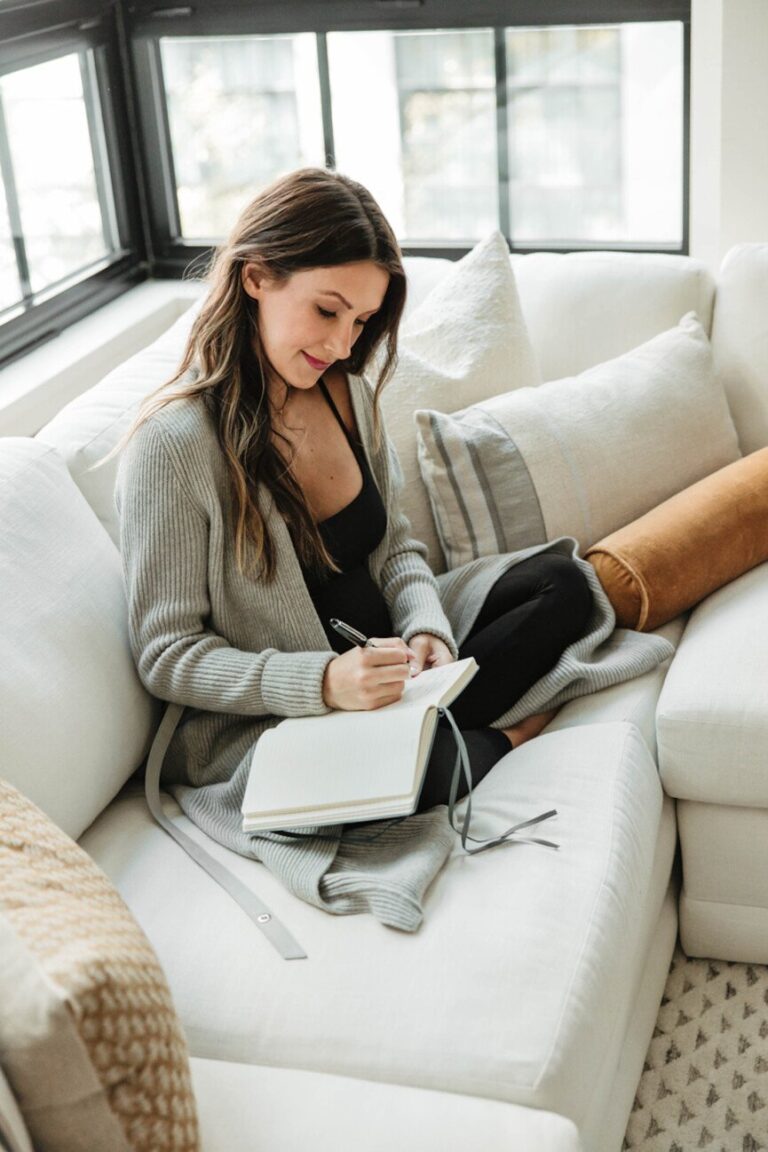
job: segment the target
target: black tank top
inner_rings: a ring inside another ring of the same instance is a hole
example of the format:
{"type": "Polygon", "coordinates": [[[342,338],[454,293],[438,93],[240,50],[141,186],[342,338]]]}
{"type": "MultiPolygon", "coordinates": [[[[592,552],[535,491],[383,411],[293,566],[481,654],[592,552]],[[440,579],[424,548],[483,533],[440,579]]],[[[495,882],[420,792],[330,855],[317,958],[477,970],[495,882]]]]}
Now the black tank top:
{"type": "Polygon", "coordinates": [[[335,572],[327,569],[321,573],[301,565],[306,585],[332,648],[338,652],[343,652],[354,646],[330,629],[329,619],[336,616],[368,636],[388,636],[392,634],[392,623],[386,603],[368,568],[368,558],[384,537],[387,525],[386,510],[367,461],[362,445],[353,438],[342,418],[324,382],[320,379],[320,389],[342,429],[361,470],[362,488],[356,497],[346,506],[317,525],[324,544],[341,571],[335,572]]]}

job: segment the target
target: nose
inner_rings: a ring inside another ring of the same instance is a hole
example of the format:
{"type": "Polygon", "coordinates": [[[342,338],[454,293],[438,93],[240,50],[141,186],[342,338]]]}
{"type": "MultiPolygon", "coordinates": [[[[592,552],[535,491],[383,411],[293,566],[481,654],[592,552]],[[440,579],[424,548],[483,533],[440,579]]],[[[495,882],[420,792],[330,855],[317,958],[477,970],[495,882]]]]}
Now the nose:
{"type": "Polygon", "coordinates": [[[325,346],[332,355],[333,360],[345,360],[349,356],[354,342],[353,321],[348,322],[340,318],[338,322],[334,327],[326,342],[325,346]]]}

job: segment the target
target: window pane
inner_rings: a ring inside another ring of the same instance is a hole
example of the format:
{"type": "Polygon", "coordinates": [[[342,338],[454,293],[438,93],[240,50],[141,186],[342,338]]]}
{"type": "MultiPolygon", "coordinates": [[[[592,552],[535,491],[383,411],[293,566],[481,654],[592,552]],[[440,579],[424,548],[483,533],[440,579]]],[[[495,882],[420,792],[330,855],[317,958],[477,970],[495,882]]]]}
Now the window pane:
{"type": "Polygon", "coordinates": [[[193,38],[164,38],[160,42],[176,180],[182,238],[191,240],[221,237],[229,232],[241,210],[257,193],[279,175],[303,165],[323,165],[324,151],[315,37],[311,33],[292,36],[193,38]]]}
{"type": "Polygon", "coordinates": [[[12,238],[6,200],[2,184],[0,181],[0,311],[20,301],[22,296],[12,238]]]}
{"type": "Polygon", "coordinates": [[[328,37],[336,166],[366,185],[374,193],[402,241],[450,239],[472,241],[498,226],[498,204],[493,33],[489,30],[463,31],[330,33],[328,37]]]}
{"type": "Polygon", "coordinates": [[[680,23],[653,23],[606,27],[509,29],[506,33],[508,80],[511,236],[516,243],[624,242],[681,244],[682,236],[683,34],[680,23]]]}
{"type": "Polygon", "coordinates": [[[74,54],[7,75],[0,80],[23,235],[29,264],[31,288],[36,293],[112,253],[115,247],[102,214],[79,55],[74,54]]]}

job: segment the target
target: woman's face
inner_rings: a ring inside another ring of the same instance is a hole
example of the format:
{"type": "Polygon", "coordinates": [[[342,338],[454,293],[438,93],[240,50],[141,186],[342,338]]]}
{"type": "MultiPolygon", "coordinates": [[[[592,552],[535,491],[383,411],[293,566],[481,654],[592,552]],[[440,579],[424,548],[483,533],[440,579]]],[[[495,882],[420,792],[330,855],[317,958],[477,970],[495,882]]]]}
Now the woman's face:
{"type": "Polygon", "coordinates": [[[321,267],[295,272],[287,280],[279,281],[263,276],[254,264],[246,264],[243,271],[243,287],[247,294],[258,302],[258,324],[263,351],[282,380],[296,388],[310,389],[334,362],[347,358],[365,323],[381,307],[388,285],[390,274],[370,260],[329,267],[321,267]]]}

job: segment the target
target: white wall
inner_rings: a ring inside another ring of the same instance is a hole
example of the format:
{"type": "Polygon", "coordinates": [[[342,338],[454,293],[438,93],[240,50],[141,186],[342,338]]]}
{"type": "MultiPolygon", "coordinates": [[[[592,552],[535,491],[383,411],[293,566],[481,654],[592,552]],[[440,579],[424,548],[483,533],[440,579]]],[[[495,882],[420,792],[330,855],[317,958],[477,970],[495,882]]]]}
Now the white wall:
{"type": "Polygon", "coordinates": [[[629,23],[622,28],[622,109],[623,189],[626,236],[634,241],[679,243],[682,232],[682,165],[683,82],[679,63],[682,58],[682,24],[629,23]]]}
{"type": "Polygon", "coordinates": [[[691,80],[690,253],[717,271],[726,252],[736,243],[768,240],[768,0],[692,0],[691,47],[691,80]]]}

